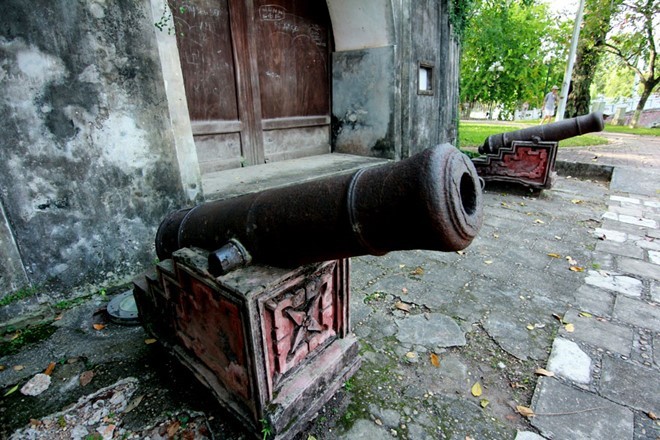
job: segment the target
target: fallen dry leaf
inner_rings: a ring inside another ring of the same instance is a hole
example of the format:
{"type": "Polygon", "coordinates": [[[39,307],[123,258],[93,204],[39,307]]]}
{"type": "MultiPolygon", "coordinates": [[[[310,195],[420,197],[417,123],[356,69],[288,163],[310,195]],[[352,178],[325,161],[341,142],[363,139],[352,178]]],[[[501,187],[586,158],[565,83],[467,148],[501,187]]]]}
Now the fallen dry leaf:
{"type": "Polygon", "coordinates": [[[85,386],[90,383],[94,376],[94,375],[93,371],[89,370],[82,372],[79,379],[80,385],[84,387],[85,386]]]}
{"type": "Polygon", "coordinates": [[[518,405],[516,408],[517,412],[523,416],[526,417],[530,418],[535,416],[534,411],[529,408],[524,406],[518,405]]]}
{"type": "Polygon", "coordinates": [[[559,322],[563,324],[563,318],[558,314],[554,313],[551,315],[559,321],[559,322]]]}
{"type": "Polygon", "coordinates": [[[401,301],[397,301],[395,304],[395,308],[406,312],[410,312],[411,307],[407,304],[401,301]]]}
{"type": "Polygon", "coordinates": [[[20,371],[24,369],[25,367],[22,365],[17,365],[13,367],[13,370],[16,371],[20,371]]]}
{"type": "Polygon", "coordinates": [[[553,258],[557,258],[557,259],[561,258],[561,255],[560,255],[556,253],[548,253],[547,255],[553,258]]]}
{"type": "Polygon", "coordinates": [[[48,366],[44,372],[44,374],[50,376],[55,368],[56,364],[55,362],[50,362],[48,366]]]}
{"type": "Polygon", "coordinates": [[[456,251],[456,253],[460,255],[465,255],[466,252],[462,250],[456,251]]]}
{"type": "Polygon", "coordinates": [[[489,402],[487,399],[481,399],[480,401],[480,405],[482,408],[486,408],[488,406],[489,402]]]}
{"type": "Polygon", "coordinates": [[[128,413],[135,409],[141,402],[143,400],[144,396],[145,395],[140,395],[130,401],[126,407],[126,408],[123,413],[128,413]]]}
{"type": "Polygon", "coordinates": [[[98,331],[103,330],[106,326],[103,324],[93,324],[93,328],[98,331]]]}
{"type": "Polygon", "coordinates": [[[422,275],[424,272],[423,268],[419,267],[418,267],[409,274],[414,275],[422,275]]]}
{"type": "Polygon", "coordinates": [[[172,423],[171,423],[167,429],[167,438],[174,438],[175,434],[176,434],[180,427],[180,422],[177,420],[172,423]]]}
{"type": "Polygon", "coordinates": [[[570,333],[574,332],[575,328],[573,324],[571,323],[569,323],[564,326],[564,327],[566,331],[570,333]]]}
{"type": "Polygon", "coordinates": [[[567,256],[565,257],[568,262],[569,265],[577,265],[577,261],[575,260],[570,256],[567,256]]]}
{"type": "Polygon", "coordinates": [[[482,388],[479,382],[476,382],[471,388],[471,393],[474,397],[478,397],[482,395],[482,388]]]}
{"type": "Polygon", "coordinates": [[[580,311],[579,316],[587,318],[589,318],[593,317],[593,315],[587,312],[581,312],[580,311]]]}
{"type": "Polygon", "coordinates": [[[518,389],[525,389],[527,388],[525,385],[518,382],[513,382],[510,384],[511,388],[518,389]]]}
{"type": "Polygon", "coordinates": [[[493,263],[493,261],[491,260],[486,260],[485,259],[484,264],[489,265],[493,263]]]}
{"type": "Polygon", "coordinates": [[[6,367],[4,365],[0,365],[0,371],[4,371],[6,367]]]}
{"type": "Polygon", "coordinates": [[[417,354],[414,352],[408,352],[404,355],[409,359],[413,359],[417,357],[417,354]]]}
{"type": "Polygon", "coordinates": [[[430,360],[432,365],[436,367],[439,367],[440,365],[439,358],[436,353],[431,353],[430,356],[430,360]]]}
{"type": "Polygon", "coordinates": [[[496,239],[500,237],[499,234],[495,233],[492,234],[493,238],[497,238],[496,239]]]}
{"type": "Polygon", "coordinates": [[[570,201],[574,204],[579,204],[583,203],[583,201],[579,199],[574,199],[570,201]]]}
{"type": "Polygon", "coordinates": [[[157,339],[151,338],[149,338],[144,340],[145,344],[149,345],[154,343],[157,342],[157,339]]]}
{"type": "Polygon", "coordinates": [[[657,420],[658,418],[656,414],[654,412],[650,411],[647,414],[648,417],[653,420],[657,420]]]}
{"type": "Polygon", "coordinates": [[[539,224],[545,224],[545,222],[539,219],[536,219],[534,222],[534,223],[539,224]]]}
{"type": "Polygon", "coordinates": [[[555,373],[547,370],[543,368],[538,368],[535,370],[535,374],[543,376],[551,377],[555,376],[555,373]]]}
{"type": "Polygon", "coordinates": [[[63,318],[63,314],[61,314],[57,315],[54,319],[54,321],[58,321],[62,319],[63,318]]]}
{"type": "Polygon", "coordinates": [[[535,326],[534,328],[534,325],[529,324],[525,327],[529,330],[534,330],[535,326]]]}
{"type": "Polygon", "coordinates": [[[583,267],[575,266],[570,266],[569,269],[570,270],[574,272],[584,272],[585,269],[583,267]]]}

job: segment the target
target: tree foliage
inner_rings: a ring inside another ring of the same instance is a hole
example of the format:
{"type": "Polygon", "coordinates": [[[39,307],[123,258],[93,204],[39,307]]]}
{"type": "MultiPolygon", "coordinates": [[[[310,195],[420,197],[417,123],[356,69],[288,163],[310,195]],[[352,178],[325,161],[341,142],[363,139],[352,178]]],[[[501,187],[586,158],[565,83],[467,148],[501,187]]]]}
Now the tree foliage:
{"type": "Polygon", "coordinates": [[[621,64],[613,54],[605,53],[601,58],[600,62],[594,74],[593,80],[591,84],[590,91],[592,97],[600,95],[612,98],[629,98],[633,96],[635,79],[635,75],[633,71],[621,65],[621,64]]]}
{"type": "Polygon", "coordinates": [[[660,29],[660,0],[626,0],[622,5],[620,11],[613,20],[613,26],[604,46],[605,50],[615,55],[621,64],[636,73],[639,79],[642,89],[641,95],[631,123],[631,127],[636,127],[643,109],[649,96],[657,89],[660,82],[660,63],[657,52],[657,47],[660,29]]]}
{"type": "Polygon", "coordinates": [[[623,0],[586,0],[582,27],[578,44],[576,58],[572,76],[570,92],[567,98],[565,117],[574,117],[589,113],[589,109],[591,100],[590,87],[600,60],[602,52],[610,27],[611,19],[620,6],[623,0]]]}
{"type": "Polygon", "coordinates": [[[560,69],[552,68],[552,57],[562,59],[565,45],[556,42],[562,39],[559,27],[550,19],[546,4],[539,4],[526,0],[475,0],[473,11],[465,30],[462,43],[461,74],[461,102],[470,106],[477,102],[489,105],[502,105],[504,115],[510,114],[525,101],[532,107],[541,105],[544,89],[557,82],[562,73],[560,69]]]}

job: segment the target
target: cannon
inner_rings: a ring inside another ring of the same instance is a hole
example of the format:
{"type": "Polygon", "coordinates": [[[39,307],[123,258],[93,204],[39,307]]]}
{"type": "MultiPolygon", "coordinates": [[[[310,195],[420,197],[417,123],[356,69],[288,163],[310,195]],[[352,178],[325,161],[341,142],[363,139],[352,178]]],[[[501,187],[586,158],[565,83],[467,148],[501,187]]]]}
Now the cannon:
{"type": "Polygon", "coordinates": [[[483,155],[472,159],[478,174],[485,181],[495,181],[518,184],[537,189],[547,189],[552,187],[556,174],[554,170],[558,144],[561,140],[591,132],[600,131],[604,128],[603,114],[595,112],[590,114],[557,122],[489,136],[478,150],[483,155]]]}
{"type": "Polygon", "coordinates": [[[510,132],[501,133],[489,136],[478,150],[482,154],[495,154],[502,148],[509,148],[514,141],[549,142],[557,142],[569,138],[593,132],[602,131],[604,127],[604,121],[602,113],[595,112],[589,114],[552,123],[545,125],[541,125],[510,132]]]}
{"type": "Polygon", "coordinates": [[[310,263],[370,254],[381,255],[394,250],[422,249],[444,251],[456,251],[467,247],[479,231],[483,219],[481,185],[475,169],[468,157],[451,145],[446,144],[430,148],[405,160],[362,169],[347,175],[341,175],[206,203],[171,213],[162,222],[156,235],[156,251],[160,260],[169,259],[173,252],[184,247],[194,247],[209,250],[208,271],[218,276],[251,262],[281,267],[293,267],[310,263]]]}

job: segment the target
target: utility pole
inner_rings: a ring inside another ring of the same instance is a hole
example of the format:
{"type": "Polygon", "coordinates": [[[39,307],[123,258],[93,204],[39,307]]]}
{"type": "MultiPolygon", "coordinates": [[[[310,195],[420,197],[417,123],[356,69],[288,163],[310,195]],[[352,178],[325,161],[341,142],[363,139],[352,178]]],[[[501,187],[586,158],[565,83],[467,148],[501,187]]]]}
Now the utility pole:
{"type": "Polygon", "coordinates": [[[563,120],[566,107],[566,103],[570,85],[573,67],[575,61],[577,46],[578,43],[584,8],[584,0],[580,0],[576,16],[570,49],[565,73],[560,93],[560,98],[556,117],[556,121],[563,120]]]}

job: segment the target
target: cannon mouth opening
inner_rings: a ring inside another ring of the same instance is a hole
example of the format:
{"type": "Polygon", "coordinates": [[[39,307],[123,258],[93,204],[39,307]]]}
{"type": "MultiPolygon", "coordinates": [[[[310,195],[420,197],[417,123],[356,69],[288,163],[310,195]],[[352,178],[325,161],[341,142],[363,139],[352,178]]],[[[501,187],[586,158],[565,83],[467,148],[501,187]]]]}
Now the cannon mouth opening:
{"type": "Polygon", "coordinates": [[[461,177],[459,187],[459,192],[462,205],[464,211],[467,215],[471,216],[475,214],[477,207],[477,190],[475,186],[475,182],[473,178],[469,173],[465,172],[461,177]]]}

